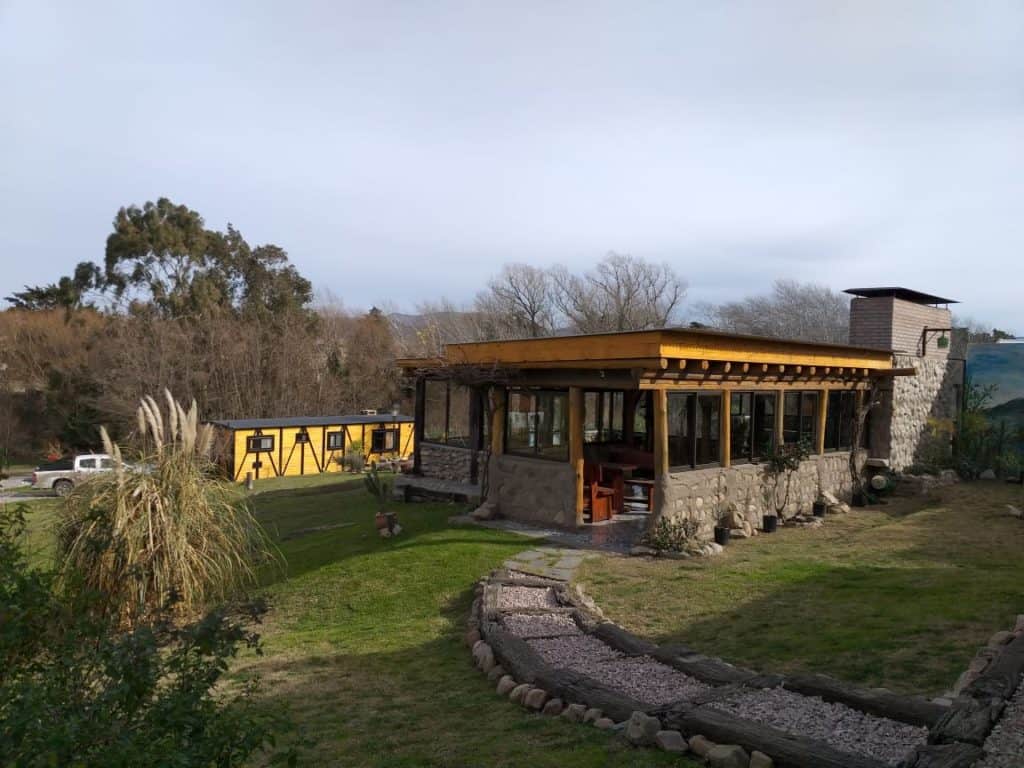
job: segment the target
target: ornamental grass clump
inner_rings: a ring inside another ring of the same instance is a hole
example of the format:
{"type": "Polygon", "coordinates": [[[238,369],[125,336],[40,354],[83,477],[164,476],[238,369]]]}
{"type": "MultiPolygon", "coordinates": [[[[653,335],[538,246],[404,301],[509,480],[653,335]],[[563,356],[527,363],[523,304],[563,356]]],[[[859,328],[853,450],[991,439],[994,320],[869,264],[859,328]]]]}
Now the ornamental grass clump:
{"type": "Polygon", "coordinates": [[[199,424],[195,401],[187,411],[166,391],[167,408],[166,421],[154,398],[144,398],[138,410],[139,461],[131,464],[124,461],[120,449],[101,427],[104,448],[114,459],[114,471],[101,474],[79,485],[67,499],[65,514],[59,529],[58,554],[62,581],[67,585],[101,594],[107,610],[117,613],[128,624],[164,610],[168,605],[185,614],[194,613],[212,601],[224,599],[255,581],[259,566],[278,559],[268,537],[234,489],[217,479],[210,458],[212,426],[199,424]]]}

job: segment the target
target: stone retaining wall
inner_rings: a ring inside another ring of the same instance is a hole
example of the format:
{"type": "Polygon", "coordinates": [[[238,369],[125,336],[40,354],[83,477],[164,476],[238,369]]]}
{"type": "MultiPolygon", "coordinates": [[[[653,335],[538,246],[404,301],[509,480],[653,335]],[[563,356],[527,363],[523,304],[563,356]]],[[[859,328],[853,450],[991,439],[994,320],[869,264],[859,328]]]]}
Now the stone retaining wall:
{"type": "Polygon", "coordinates": [[[505,518],[566,528],[574,528],[576,524],[576,495],[575,474],[572,467],[568,462],[529,458],[504,454],[491,456],[488,480],[489,488],[488,501],[496,504],[499,514],[505,518]]]}
{"type": "MultiPolygon", "coordinates": [[[[424,442],[419,445],[420,459],[420,471],[423,476],[462,483],[473,483],[472,472],[473,453],[472,449],[433,443],[424,442]]],[[[478,453],[478,464],[482,462],[484,453],[478,453]]]]}
{"type": "MultiPolygon", "coordinates": [[[[663,500],[663,514],[670,519],[694,519],[701,523],[700,535],[710,538],[719,515],[731,512],[734,519],[728,522],[728,528],[739,528],[747,521],[755,528],[761,528],[765,505],[763,495],[766,480],[764,465],[746,464],[725,468],[713,468],[672,472],[660,490],[663,500]]],[[[789,501],[785,514],[786,518],[798,513],[810,514],[812,505],[821,492],[829,492],[839,498],[848,499],[852,491],[848,452],[838,452],[812,457],[804,462],[792,479],[789,501]]],[[[779,492],[780,502],[784,494],[784,480],[779,492]]]]}

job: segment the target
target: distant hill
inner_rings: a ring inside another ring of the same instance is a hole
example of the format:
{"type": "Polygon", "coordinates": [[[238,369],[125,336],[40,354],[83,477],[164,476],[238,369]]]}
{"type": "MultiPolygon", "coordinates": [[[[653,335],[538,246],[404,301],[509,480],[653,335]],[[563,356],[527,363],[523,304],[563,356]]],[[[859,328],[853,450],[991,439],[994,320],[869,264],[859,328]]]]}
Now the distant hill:
{"type": "Polygon", "coordinates": [[[1003,421],[1007,422],[1007,425],[1015,424],[1019,426],[1024,426],[1024,398],[1016,398],[1003,403],[989,408],[985,410],[986,416],[992,421],[996,423],[1003,421]]]}

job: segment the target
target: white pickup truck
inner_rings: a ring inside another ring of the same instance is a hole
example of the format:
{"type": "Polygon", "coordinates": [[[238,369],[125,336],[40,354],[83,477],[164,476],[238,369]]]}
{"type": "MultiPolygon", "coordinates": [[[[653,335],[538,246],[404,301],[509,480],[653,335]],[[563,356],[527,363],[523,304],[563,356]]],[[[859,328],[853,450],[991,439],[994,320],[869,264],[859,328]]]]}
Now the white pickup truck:
{"type": "Polygon", "coordinates": [[[39,465],[33,473],[31,486],[38,489],[51,489],[60,497],[68,495],[74,486],[99,472],[111,471],[114,467],[113,459],[108,454],[82,454],[39,465]]]}

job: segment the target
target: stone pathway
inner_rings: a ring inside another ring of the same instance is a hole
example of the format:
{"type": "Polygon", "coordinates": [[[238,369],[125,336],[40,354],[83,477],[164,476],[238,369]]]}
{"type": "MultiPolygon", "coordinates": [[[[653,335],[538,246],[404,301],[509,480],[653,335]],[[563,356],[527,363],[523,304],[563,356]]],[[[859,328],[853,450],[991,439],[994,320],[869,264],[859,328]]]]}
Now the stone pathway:
{"type": "Polygon", "coordinates": [[[511,571],[566,582],[571,580],[575,571],[588,554],[583,550],[542,546],[526,550],[504,563],[505,567],[511,571]]]}

